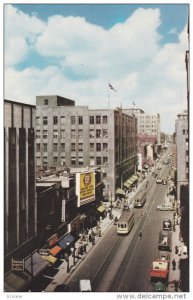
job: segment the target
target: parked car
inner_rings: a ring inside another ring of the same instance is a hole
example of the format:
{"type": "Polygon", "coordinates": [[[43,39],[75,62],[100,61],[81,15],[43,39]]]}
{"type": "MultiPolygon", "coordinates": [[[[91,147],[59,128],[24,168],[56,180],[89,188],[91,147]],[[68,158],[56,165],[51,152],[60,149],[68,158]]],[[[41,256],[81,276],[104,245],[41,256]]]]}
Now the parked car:
{"type": "Polygon", "coordinates": [[[156,183],[162,183],[162,178],[158,177],[156,181],[156,183]]]}
{"type": "Polygon", "coordinates": [[[163,203],[162,205],[158,205],[157,208],[157,210],[162,211],[174,211],[175,209],[175,207],[170,204],[167,204],[163,203]]]}

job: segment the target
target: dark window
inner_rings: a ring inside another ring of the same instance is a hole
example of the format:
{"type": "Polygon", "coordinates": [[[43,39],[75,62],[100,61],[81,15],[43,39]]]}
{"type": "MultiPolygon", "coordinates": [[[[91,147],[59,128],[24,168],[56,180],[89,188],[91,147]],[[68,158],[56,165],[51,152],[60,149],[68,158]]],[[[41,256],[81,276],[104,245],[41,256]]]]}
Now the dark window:
{"type": "Polygon", "coordinates": [[[96,151],[101,151],[101,144],[100,143],[96,143],[96,151]]]}
{"type": "Polygon", "coordinates": [[[101,138],[101,130],[100,129],[96,129],[96,138],[101,138]]]}
{"type": "Polygon", "coordinates": [[[53,124],[56,125],[58,124],[58,118],[59,117],[55,116],[53,118],[53,124]]]}
{"type": "Polygon", "coordinates": [[[101,116],[96,116],[96,124],[101,124],[101,116]]]}
{"type": "Polygon", "coordinates": [[[39,152],[40,150],[40,143],[37,143],[36,146],[36,151],[39,152]]]}
{"type": "Polygon", "coordinates": [[[44,105],[48,105],[48,99],[45,99],[44,101],[44,105]]]}
{"type": "Polygon", "coordinates": [[[56,152],[58,148],[58,144],[56,143],[54,143],[53,146],[53,151],[56,152]]]}
{"type": "Polygon", "coordinates": [[[72,125],[75,124],[75,116],[71,116],[71,123],[72,125]]]}
{"type": "Polygon", "coordinates": [[[103,124],[107,124],[108,123],[108,119],[107,116],[103,116],[103,124]]]}
{"type": "Polygon", "coordinates": [[[90,124],[94,124],[94,116],[90,116],[90,124]]]}
{"type": "Polygon", "coordinates": [[[76,147],[75,143],[71,143],[71,151],[76,151],[76,147]]]}
{"type": "Polygon", "coordinates": [[[81,124],[79,125],[83,124],[83,116],[78,116],[78,124],[81,124]]]}
{"type": "Polygon", "coordinates": [[[43,125],[47,125],[47,116],[44,116],[43,119],[43,125]]]}
{"type": "Polygon", "coordinates": [[[96,160],[97,165],[101,165],[101,157],[97,157],[96,160]]]}

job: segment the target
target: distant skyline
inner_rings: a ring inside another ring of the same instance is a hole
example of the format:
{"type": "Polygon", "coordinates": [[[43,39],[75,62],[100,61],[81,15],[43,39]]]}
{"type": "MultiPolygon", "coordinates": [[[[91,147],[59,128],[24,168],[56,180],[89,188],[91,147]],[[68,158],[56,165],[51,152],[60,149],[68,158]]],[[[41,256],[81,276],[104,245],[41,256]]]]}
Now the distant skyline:
{"type": "Polygon", "coordinates": [[[55,94],[75,100],[78,106],[83,105],[93,108],[108,108],[108,80],[117,91],[109,90],[109,100],[110,108],[120,107],[127,108],[134,107],[133,103],[147,113],[159,113],[161,118],[161,130],[167,133],[173,133],[175,129],[175,122],[178,113],[187,108],[185,55],[188,45],[187,25],[189,4],[12,4],[4,4],[4,98],[6,99],[35,105],[36,95],[47,95],[55,94]]]}

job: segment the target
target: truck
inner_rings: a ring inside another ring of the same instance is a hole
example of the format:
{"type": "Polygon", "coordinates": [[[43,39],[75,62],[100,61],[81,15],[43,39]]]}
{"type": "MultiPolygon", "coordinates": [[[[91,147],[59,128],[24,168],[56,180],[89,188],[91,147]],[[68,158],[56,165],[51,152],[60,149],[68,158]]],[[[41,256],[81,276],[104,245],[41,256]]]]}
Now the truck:
{"type": "Polygon", "coordinates": [[[161,281],[159,280],[166,282],[168,278],[169,270],[169,262],[164,260],[159,259],[155,259],[157,260],[153,261],[152,266],[151,266],[149,274],[150,274],[151,281],[161,281]]]}

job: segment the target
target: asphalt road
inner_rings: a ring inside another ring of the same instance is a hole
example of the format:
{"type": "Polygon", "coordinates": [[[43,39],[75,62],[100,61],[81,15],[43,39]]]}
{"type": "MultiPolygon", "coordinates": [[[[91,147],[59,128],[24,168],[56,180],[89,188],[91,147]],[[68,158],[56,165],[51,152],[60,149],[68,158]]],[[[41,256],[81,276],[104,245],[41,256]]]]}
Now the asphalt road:
{"type": "MultiPolygon", "coordinates": [[[[112,225],[99,241],[81,264],[71,276],[66,283],[68,284],[71,292],[75,292],[79,291],[79,279],[90,278],[93,290],[93,291],[100,292],[147,292],[152,291],[152,286],[149,279],[149,269],[154,258],[157,258],[158,254],[158,250],[157,245],[159,232],[162,227],[163,220],[172,217],[172,212],[157,211],[156,206],[164,201],[165,196],[167,192],[167,185],[156,184],[156,179],[151,177],[148,179],[149,183],[147,189],[147,200],[143,208],[135,209],[135,223],[129,235],[125,236],[118,236],[116,232],[116,226],[112,225]],[[139,233],[140,229],[143,233],[143,237],[139,240],[139,233]]],[[[169,168],[165,166],[160,171],[160,175],[164,177],[168,176],[169,168]]],[[[142,187],[144,189],[144,183],[142,187]]]]}

